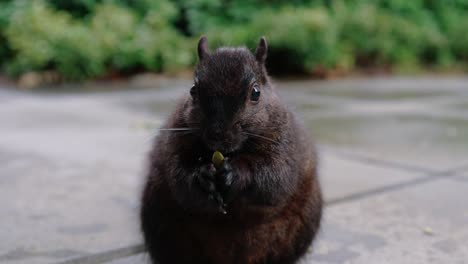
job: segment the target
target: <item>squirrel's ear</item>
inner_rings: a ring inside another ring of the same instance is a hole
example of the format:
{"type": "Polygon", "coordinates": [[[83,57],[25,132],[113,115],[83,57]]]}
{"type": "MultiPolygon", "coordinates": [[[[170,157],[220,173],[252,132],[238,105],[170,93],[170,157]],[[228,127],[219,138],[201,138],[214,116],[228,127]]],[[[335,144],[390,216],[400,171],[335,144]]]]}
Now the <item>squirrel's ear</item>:
{"type": "Polygon", "coordinates": [[[209,52],[207,38],[206,36],[202,36],[199,41],[198,44],[198,56],[200,61],[207,57],[209,54],[209,52]]]}
{"type": "Polygon", "coordinates": [[[267,57],[267,42],[265,38],[266,37],[262,37],[259,42],[257,47],[256,50],[255,56],[257,61],[261,64],[264,64],[267,57]]]}

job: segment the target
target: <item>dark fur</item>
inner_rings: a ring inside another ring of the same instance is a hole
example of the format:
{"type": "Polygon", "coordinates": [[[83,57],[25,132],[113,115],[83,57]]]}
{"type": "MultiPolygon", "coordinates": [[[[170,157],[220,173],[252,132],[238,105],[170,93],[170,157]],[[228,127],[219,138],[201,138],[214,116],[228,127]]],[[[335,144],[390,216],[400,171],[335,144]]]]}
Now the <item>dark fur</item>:
{"type": "Polygon", "coordinates": [[[316,157],[314,149],[303,128],[294,115],[282,104],[270,82],[264,67],[267,49],[265,39],[261,39],[255,55],[245,48],[221,48],[212,53],[208,51],[206,38],[201,38],[198,49],[200,61],[195,72],[195,87],[192,91],[193,98],[188,95],[182,99],[163,128],[178,128],[195,127],[199,129],[188,132],[161,132],[157,139],[150,157],[151,163],[150,170],[142,198],[141,221],[146,246],[153,261],[162,264],[205,263],[282,264],[295,263],[306,251],[318,231],[321,217],[322,199],[316,173],[316,157]],[[212,152],[219,149],[227,158],[224,168],[216,171],[210,161],[212,152]],[[254,80],[258,83],[262,95],[257,103],[251,102],[250,96],[254,80]],[[227,215],[220,213],[220,202],[213,198],[219,197],[226,205],[227,215]],[[265,138],[246,135],[245,131],[259,135],[265,138]]]}

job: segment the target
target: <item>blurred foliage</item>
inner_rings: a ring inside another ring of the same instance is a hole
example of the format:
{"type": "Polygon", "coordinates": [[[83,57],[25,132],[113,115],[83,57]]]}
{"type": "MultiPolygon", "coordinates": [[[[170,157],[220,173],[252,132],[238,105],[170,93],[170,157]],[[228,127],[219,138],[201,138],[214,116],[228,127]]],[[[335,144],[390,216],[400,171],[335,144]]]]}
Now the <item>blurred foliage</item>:
{"type": "Polygon", "coordinates": [[[96,77],[115,72],[131,72],[137,70],[165,71],[181,69],[193,64],[195,59],[190,41],[183,37],[171,24],[171,20],[175,19],[177,12],[177,8],[168,1],[76,1],[32,1],[20,0],[3,3],[4,10],[0,15],[1,28],[0,36],[6,39],[0,50],[9,50],[2,56],[8,60],[2,60],[7,72],[14,76],[30,71],[47,70],[57,70],[64,78],[73,80],[96,77]]]}
{"type": "Polygon", "coordinates": [[[103,76],[112,73],[131,73],[135,71],[175,71],[187,68],[196,63],[195,45],[199,35],[204,34],[209,36],[211,46],[228,45],[246,45],[253,49],[260,36],[264,35],[268,38],[270,50],[268,68],[275,73],[310,73],[318,70],[350,70],[361,67],[391,67],[399,69],[409,69],[421,67],[439,67],[468,66],[468,36],[465,32],[468,27],[468,0],[350,0],[346,1],[330,0],[201,0],[30,0],[2,0],[0,4],[0,62],[4,70],[14,76],[31,71],[54,70],[60,73],[64,78],[73,80],[103,76]]]}

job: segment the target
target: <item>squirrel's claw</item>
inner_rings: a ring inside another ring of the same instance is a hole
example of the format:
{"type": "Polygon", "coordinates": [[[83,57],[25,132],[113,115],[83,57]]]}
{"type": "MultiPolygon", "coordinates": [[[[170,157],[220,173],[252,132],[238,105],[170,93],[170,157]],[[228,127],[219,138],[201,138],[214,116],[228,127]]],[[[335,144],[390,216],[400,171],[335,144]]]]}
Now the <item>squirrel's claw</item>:
{"type": "Polygon", "coordinates": [[[207,194],[207,198],[211,205],[212,206],[216,207],[219,212],[225,214],[227,213],[225,207],[226,207],[222,196],[216,183],[216,179],[217,171],[212,163],[201,166],[197,174],[195,179],[197,184],[202,191],[207,194]]]}

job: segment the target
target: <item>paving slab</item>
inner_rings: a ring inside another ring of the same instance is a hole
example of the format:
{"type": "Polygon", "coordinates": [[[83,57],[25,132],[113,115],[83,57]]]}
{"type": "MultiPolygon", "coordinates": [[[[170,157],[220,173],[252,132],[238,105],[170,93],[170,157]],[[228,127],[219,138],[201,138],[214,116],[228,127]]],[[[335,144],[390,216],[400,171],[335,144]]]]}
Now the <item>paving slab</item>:
{"type": "Polygon", "coordinates": [[[468,115],[465,107],[468,103],[467,78],[410,79],[406,78],[377,78],[322,82],[299,81],[295,82],[279,83],[284,97],[306,120],[306,124],[321,144],[344,149],[383,160],[390,160],[436,170],[443,170],[468,163],[468,115]]]}
{"type": "Polygon", "coordinates": [[[343,148],[359,154],[383,160],[397,161],[403,164],[409,164],[416,165],[422,168],[429,168],[435,170],[443,170],[468,163],[468,122],[438,118],[428,118],[419,116],[404,116],[400,115],[388,116],[356,116],[352,117],[344,115],[340,117],[336,116],[327,116],[311,118],[310,123],[312,130],[320,142],[334,147],[343,148]]]}
{"type": "Polygon", "coordinates": [[[328,207],[325,211],[323,228],[312,254],[308,256],[304,263],[407,263],[451,263],[460,264],[465,263],[468,258],[468,209],[466,205],[468,189],[468,182],[461,183],[448,179],[441,179],[432,182],[390,193],[376,196],[368,199],[339,204],[328,207]]]}
{"type": "Polygon", "coordinates": [[[141,183],[143,179],[146,153],[150,145],[152,132],[133,127],[133,123],[139,120],[145,120],[146,116],[128,111],[121,107],[115,107],[110,101],[76,96],[66,97],[23,96],[5,101],[0,112],[1,133],[0,142],[0,206],[2,210],[0,218],[0,263],[49,263],[72,257],[105,251],[139,242],[140,238],[137,222],[138,216],[138,203],[141,183]]]}
{"type": "Polygon", "coordinates": [[[130,170],[107,164],[97,164],[93,166],[57,166],[49,161],[33,156],[22,154],[13,155],[10,151],[7,156],[14,159],[1,169],[1,177],[0,190],[2,198],[0,204],[2,210],[0,236],[0,263],[49,263],[55,260],[107,250],[137,242],[139,238],[138,227],[134,224],[137,217],[137,201],[139,190],[139,176],[130,170]]]}
{"type": "Polygon", "coordinates": [[[330,202],[345,199],[354,195],[386,187],[393,185],[411,181],[426,176],[422,173],[406,172],[402,170],[386,168],[370,164],[360,163],[348,160],[327,151],[321,151],[319,173],[324,196],[326,202],[330,202]]]}

